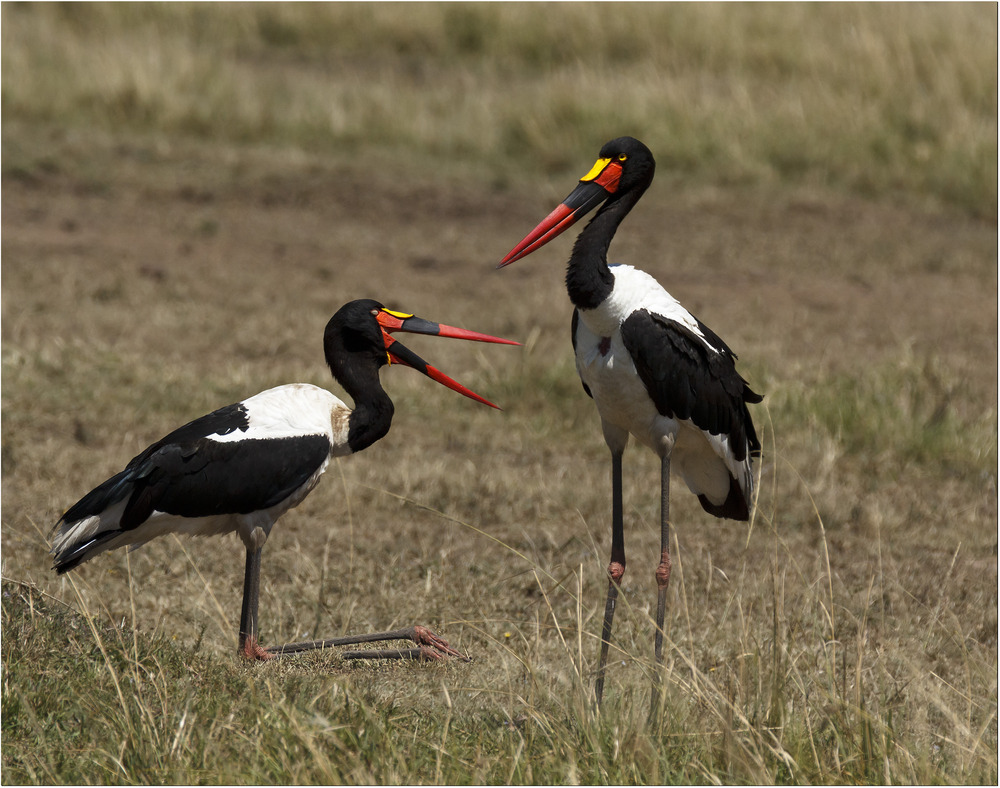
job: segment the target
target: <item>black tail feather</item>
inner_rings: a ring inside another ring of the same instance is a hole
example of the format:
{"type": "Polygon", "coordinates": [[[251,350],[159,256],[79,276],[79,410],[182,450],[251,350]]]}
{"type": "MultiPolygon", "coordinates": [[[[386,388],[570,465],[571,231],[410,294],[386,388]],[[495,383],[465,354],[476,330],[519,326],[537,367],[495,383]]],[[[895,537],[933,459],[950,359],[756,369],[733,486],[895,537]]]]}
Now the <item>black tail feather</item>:
{"type": "MultiPolygon", "coordinates": [[[[105,511],[128,497],[132,493],[135,476],[135,470],[132,463],[128,467],[89,492],[65,512],[52,530],[52,534],[64,534],[81,520],[102,515],[105,511]]],[[[83,542],[63,544],[59,550],[53,549],[55,571],[60,574],[67,572],[93,556],[103,551],[103,546],[122,532],[120,528],[112,528],[90,536],[83,542]]]]}
{"type": "Polygon", "coordinates": [[[88,517],[99,515],[108,508],[121,501],[131,493],[135,470],[130,462],[129,467],[110,478],[88,493],[69,509],[64,514],[56,525],[54,530],[58,530],[61,525],[74,523],[88,517]]]}
{"type": "Polygon", "coordinates": [[[749,520],[749,508],[748,503],[738,482],[731,478],[729,492],[725,501],[719,505],[715,505],[704,495],[697,496],[704,510],[717,517],[743,521],[749,520]]]}
{"type": "Polygon", "coordinates": [[[58,574],[63,574],[79,565],[93,556],[103,551],[103,545],[121,534],[121,531],[116,529],[98,534],[84,543],[77,545],[69,545],[62,551],[55,555],[53,567],[58,574]]]}

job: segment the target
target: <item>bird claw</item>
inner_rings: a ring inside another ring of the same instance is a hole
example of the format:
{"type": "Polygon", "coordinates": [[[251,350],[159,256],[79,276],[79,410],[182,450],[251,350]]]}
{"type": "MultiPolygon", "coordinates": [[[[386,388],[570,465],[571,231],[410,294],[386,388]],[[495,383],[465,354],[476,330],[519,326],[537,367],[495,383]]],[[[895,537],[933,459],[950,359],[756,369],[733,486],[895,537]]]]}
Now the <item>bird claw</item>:
{"type": "Polygon", "coordinates": [[[239,648],[239,655],[244,658],[253,661],[265,661],[273,659],[275,655],[261,645],[255,636],[247,636],[239,648]]]}
{"type": "Polygon", "coordinates": [[[449,656],[458,658],[464,661],[472,661],[454,649],[444,640],[425,627],[416,624],[412,628],[411,640],[421,647],[421,659],[436,660],[449,656]]]}

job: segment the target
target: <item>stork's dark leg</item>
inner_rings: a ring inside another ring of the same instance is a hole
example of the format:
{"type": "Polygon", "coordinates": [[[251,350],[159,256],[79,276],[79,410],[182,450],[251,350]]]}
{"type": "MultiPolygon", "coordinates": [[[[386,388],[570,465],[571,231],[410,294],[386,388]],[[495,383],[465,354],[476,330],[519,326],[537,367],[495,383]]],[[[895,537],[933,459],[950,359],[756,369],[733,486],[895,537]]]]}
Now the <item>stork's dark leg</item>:
{"type": "Polygon", "coordinates": [[[247,555],[239,641],[239,653],[246,658],[256,660],[268,660],[281,655],[345,645],[390,640],[410,640],[418,645],[417,649],[348,651],[343,653],[344,659],[439,659],[446,655],[463,658],[443,640],[427,629],[421,626],[371,634],[289,644],[267,648],[262,647],[259,642],[258,609],[261,549],[247,551],[247,555]]]}
{"type": "Polygon", "coordinates": [[[390,631],[320,640],[293,643],[272,647],[267,650],[270,655],[277,656],[346,645],[393,640],[410,640],[420,647],[416,649],[394,650],[368,650],[343,652],[342,656],[346,659],[405,659],[409,658],[429,660],[440,659],[447,655],[466,659],[445,641],[423,626],[416,625],[406,628],[390,631]]]}
{"type": "Polygon", "coordinates": [[[656,571],[658,591],[655,638],[654,644],[655,670],[652,692],[650,717],[654,719],[658,715],[662,680],[663,646],[665,613],[668,587],[671,570],[671,561],[669,549],[669,493],[670,471],[670,453],[661,458],[661,559],[656,571]]]}
{"type": "Polygon", "coordinates": [[[271,655],[261,647],[258,641],[258,610],[260,567],[262,547],[255,550],[248,549],[246,560],[244,586],[239,637],[239,654],[249,659],[262,660],[270,659],[271,655]]]}
{"type": "Polygon", "coordinates": [[[602,702],[606,665],[609,651],[612,624],[621,579],[624,574],[626,561],[624,548],[622,486],[622,451],[612,451],[612,543],[611,558],[608,568],[609,582],[602,631],[602,640],[600,657],[595,687],[596,704],[599,709],[602,702]]]}

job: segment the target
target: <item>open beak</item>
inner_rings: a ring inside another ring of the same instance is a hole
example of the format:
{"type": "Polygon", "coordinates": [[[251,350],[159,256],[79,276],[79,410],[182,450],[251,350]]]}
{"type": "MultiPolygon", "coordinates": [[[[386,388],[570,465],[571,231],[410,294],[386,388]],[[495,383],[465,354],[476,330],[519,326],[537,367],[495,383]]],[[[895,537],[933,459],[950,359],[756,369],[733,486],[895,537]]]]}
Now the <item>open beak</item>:
{"type": "Polygon", "coordinates": [[[445,386],[472,399],[500,410],[498,406],[455,381],[426,362],[391,336],[395,331],[422,334],[500,344],[519,345],[518,342],[433,322],[408,314],[382,308],[378,312],[376,318],[381,327],[389,362],[412,367],[445,386]]]}
{"type": "Polygon", "coordinates": [[[500,261],[496,268],[501,268],[529,254],[552,240],[617,191],[622,169],[619,163],[603,157],[597,161],[592,169],[582,178],[577,186],[565,200],[500,261]]]}

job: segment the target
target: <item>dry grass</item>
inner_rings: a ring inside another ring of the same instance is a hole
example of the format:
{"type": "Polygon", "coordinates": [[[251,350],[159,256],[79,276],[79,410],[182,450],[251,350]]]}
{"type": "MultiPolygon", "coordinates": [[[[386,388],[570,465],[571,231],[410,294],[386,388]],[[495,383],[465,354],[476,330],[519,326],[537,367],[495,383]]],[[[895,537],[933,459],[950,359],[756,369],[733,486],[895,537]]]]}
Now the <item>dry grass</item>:
{"type": "Polygon", "coordinates": [[[804,183],[847,188],[862,194],[940,201],[989,219],[996,215],[997,20],[987,5],[948,4],[713,5],[633,4],[625,6],[509,4],[253,4],[242,6],[179,3],[150,7],[12,5],[3,11],[4,118],[56,124],[63,129],[150,130],[168,137],[193,136],[241,144],[294,145],[317,151],[391,149],[408,157],[436,157],[440,169],[484,167],[489,178],[508,179],[512,164],[572,175],[599,141],[627,131],[649,143],[674,177],[727,184],[804,183]]]}
{"type": "MultiPolygon", "coordinates": [[[[890,123],[889,83],[904,105],[949,100],[931,150],[982,164],[982,88],[970,72],[991,32],[968,6],[945,18],[931,7],[879,8],[824,7],[825,45],[803,7],[785,17],[771,8],[622,10],[602,37],[597,16],[566,7],[566,28],[600,67],[569,59],[523,8],[420,7],[400,17],[377,5],[338,9],[380,45],[370,55],[312,6],[248,6],[235,16],[214,6],[5,8],[3,240],[3,765],[8,782],[620,782],[995,782],[997,777],[996,226],[935,182],[937,163],[912,167],[890,123]],[[638,450],[625,455],[628,568],[604,715],[588,710],[608,555],[609,465],[595,415],[574,374],[560,271],[568,241],[499,273],[491,265],[565,193],[611,131],[542,100],[574,82],[580,97],[618,95],[657,154],[661,174],[614,244],[615,258],[647,268],[741,354],[741,369],[767,398],[756,414],[765,445],[760,502],[750,529],[712,520],[678,487],[664,721],[647,729],[657,524],[656,461],[638,450]],[[60,580],[50,572],[45,533],[65,508],[155,438],[192,417],[275,384],[299,379],[331,387],[319,353],[322,327],[341,302],[366,295],[427,317],[523,340],[523,350],[411,339],[426,358],[506,408],[498,415],[402,369],[383,373],[398,410],[390,436],[359,456],[333,464],[317,491],[277,526],[265,553],[261,619],[267,642],[425,622],[475,658],[473,664],[349,666],[331,653],[265,666],[240,666],[234,658],[243,553],[235,539],[153,542],[134,554],[107,554],[60,580]],[[869,96],[852,122],[882,134],[893,153],[876,162],[861,148],[826,155],[844,132],[833,119],[805,169],[780,169],[758,154],[796,92],[806,108],[869,96]],[[347,118],[373,134],[365,139],[307,119],[309,106],[330,108],[333,91],[358,91],[347,118]],[[640,71],[676,74],[677,98],[661,106],[615,81],[640,71]],[[739,74],[761,110],[738,135],[721,99],[739,74]],[[519,121],[495,87],[505,46],[510,53],[503,79],[533,102],[519,121]],[[110,115],[107,85],[145,79],[133,109],[110,115]],[[685,25],[653,58],[643,15],[685,25]],[[276,86],[292,86],[269,127],[247,109],[276,86]],[[440,97],[458,79],[478,90],[453,108],[440,97]],[[715,31],[730,49],[683,49],[715,31]],[[210,43],[222,52],[208,73],[195,55],[210,43]],[[83,102],[92,56],[105,74],[83,102]],[[947,53],[914,85],[927,51],[947,53]],[[324,79],[332,64],[352,63],[351,78],[324,79]],[[373,82],[400,101],[359,96],[373,82]],[[851,29],[859,48],[835,71],[851,29]],[[510,135],[499,141],[484,130],[489,118],[510,135]],[[522,166],[554,175],[539,187],[522,166]],[[390,66],[422,63],[422,78],[390,66]],[[192,122],[200,105],[211,108],[203,128],[192,122]],[[395,137],[396,111],[414,116],[395,137]],[[638,40],[639,59],[614,42],[638,40]],[[65,47],[34,46],[56,33],[65,47]],[[676,136],[681,119],[698,131],[676,136]]],[[[987,202],[969,167],[961,188],[987,202]]]]}

